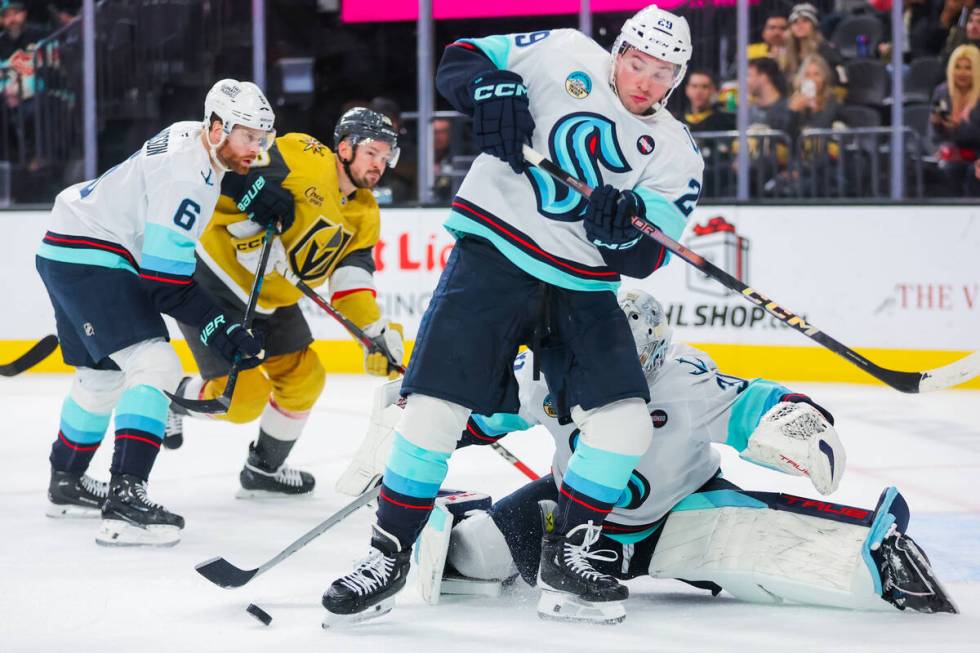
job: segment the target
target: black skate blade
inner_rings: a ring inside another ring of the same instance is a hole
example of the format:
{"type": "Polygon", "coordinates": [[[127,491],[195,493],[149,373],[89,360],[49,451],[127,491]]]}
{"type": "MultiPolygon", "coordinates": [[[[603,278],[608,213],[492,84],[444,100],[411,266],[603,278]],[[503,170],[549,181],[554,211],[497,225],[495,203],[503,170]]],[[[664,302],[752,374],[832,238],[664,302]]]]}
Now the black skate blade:
{"type": "Polygon", "coordinates": [[[228,412],[231,400],[223,395],[214,399],[206,400],[193,400],[177,396],[167,391],[164,391],[168,398],[174,403],[189,411],[206,414],[223,414],[228,412]]]}
{"type": "Polygon", "coordinates": [[[196,571],[212,583],[224,588],[238,588],[248,583],[257,573],[259,569],[243,570],[233,565],[223,558],[219,556],[200,563],[195,566],[196,571]]]}

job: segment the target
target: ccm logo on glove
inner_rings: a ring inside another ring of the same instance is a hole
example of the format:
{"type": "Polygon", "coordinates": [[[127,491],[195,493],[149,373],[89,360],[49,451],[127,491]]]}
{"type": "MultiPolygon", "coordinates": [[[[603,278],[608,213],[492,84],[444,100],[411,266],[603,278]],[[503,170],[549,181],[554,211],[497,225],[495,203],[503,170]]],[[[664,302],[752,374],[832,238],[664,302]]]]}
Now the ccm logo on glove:
{"type": "Polygon", "coordinates": [[[502,83],[479,86],[475,89],[473,97],[475,101],[482,101],[494,97],[501,97],[526,96],[528,92],[527,87],[523,84],[511,82],[502,83]]]}

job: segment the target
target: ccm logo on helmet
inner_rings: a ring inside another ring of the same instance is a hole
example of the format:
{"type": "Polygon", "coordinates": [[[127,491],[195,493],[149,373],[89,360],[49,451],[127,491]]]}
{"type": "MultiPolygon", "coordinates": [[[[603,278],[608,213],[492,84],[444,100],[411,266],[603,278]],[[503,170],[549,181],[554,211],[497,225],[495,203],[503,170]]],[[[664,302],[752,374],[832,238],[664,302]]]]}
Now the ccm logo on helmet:
{"type": "Polygon", "coordinates": [[[527,88],[522,84],[511,82],[503,82],[495,85],[486,85],[477,88],[474,93],[474,99],[477,101],[482,101],[494,96],[503,97],[517,96],[518,97],[527,95],[527,88]]]}

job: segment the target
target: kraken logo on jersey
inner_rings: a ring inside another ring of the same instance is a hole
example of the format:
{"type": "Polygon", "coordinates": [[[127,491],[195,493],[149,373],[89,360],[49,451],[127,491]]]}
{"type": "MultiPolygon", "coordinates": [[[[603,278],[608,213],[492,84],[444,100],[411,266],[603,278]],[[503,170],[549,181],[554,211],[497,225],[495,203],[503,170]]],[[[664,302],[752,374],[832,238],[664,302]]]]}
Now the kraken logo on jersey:
{"type": "MultiPolygon", "coordinates": [[[[624,173],[631,170],[618,142],[615,123],[598,114],[587,112],[575,112],[556,121],[549,137],[549,147],[551,158],[555,163],[592,187],[604,185],[600,165],[613,172],[624,173]]],[[[539,213],[551,219],[569,222],[581,220],[586,210],[587,202],[580,194],[556,182],[551,176],[530,165],[526,173],[530,176],[535,194],[539,213]]]]}
{"type": "Polygon", "coordinates": [[[354,236],[340,225],[331,222],[321,215],[317,220],[289,251],[290,261],[292,268],[300,279],[306,282],[313,282],[327,275],[354,236]]]}

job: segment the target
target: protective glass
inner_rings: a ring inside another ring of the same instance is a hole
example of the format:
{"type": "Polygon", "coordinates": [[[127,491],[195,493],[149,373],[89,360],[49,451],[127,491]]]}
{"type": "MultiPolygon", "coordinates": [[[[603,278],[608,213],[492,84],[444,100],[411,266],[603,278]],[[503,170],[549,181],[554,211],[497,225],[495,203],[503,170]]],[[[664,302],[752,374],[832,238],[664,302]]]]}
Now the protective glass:
{"type": "Polygon", "coordinates": [[[392,147],[391,144],[385,141],[362,137],[361,138],[351,137],[351,144],[360,146],[357,152],[364,152],[363,156],[367,157],[374,161],[381,163],[389,168],[393,168],[396,166],[400,156],[400,148],[396,146],[392,147]]]}
{"type": "Polygon", "coordinates": [[[276,130],[265,131],[253,128],[236,125],[228,136],[228,141],[232,144],[238,147],[250,148],[257,147],[264,151],[270,147],[276,138],[276,130]]]}

